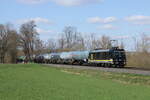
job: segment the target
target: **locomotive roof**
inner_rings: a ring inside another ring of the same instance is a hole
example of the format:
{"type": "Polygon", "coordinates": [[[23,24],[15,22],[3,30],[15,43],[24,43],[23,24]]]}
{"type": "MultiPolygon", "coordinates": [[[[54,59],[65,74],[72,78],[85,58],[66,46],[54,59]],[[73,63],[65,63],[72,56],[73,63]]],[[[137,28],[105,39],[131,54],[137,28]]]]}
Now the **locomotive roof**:
{"type": "Polygon", "coordinates": [[[106,49],[104,50],[96,50],[90,51],[90,53],[94,53],[101,52],[109,52],[110,50],[111,49],[106,49]]]}
{"type": "Polygon", "coordinates": [[[60,55],[60,53],[50,53],[50,55],[60,55]]]}

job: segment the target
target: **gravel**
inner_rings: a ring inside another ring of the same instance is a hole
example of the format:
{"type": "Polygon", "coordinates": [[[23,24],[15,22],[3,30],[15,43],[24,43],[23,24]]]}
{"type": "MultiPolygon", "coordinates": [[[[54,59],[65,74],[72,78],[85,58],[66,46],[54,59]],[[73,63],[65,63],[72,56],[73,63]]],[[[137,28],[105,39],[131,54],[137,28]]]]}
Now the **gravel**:
{"type": "Polygon", "coordinates": [[[90,66],[85,66],[73,65],[69,65],[55,64],[43,64],[45,65],[55,67],[71,68],[88,69],[97,70],[98,70],[106,72],[110,72],[123,73],[127,73],[141,75],[146,75],[150,76],[150,70],[142,70],[131,68],[133,69],[127,68],[106,68],[102,67],[90,66]]]}

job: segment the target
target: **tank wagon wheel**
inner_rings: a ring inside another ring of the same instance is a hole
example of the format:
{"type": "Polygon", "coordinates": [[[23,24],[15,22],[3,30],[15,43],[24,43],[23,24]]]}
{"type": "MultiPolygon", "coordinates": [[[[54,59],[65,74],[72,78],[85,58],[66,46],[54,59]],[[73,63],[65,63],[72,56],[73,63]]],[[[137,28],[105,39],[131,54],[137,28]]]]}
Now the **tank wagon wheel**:
{"type": "Polygon", "coordinates": [[[80,61],[79,60],[79,65],[82,65],[84,63],[80,61]]]}
{"type": "Polygon", "coordinates": [[[74,65],[75,61],[75,60],[72,59],[71,64],[72,65],[74,65]]]}

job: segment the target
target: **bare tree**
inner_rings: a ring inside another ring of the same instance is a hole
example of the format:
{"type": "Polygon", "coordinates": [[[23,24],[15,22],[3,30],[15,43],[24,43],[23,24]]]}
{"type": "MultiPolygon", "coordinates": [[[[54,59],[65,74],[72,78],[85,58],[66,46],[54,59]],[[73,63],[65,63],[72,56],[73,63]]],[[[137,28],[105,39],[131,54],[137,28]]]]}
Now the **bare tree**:
{"type": "Polygon", "coordinates": [[[91,35],[90,33],[90,37],[89,35],[87,39],[86,37],[86,48],[90,49],[94,50],[92,49],[97,49],[101,48],[106,49],[110,48],[111,44],[110,46],[110,38],[109,37],[104,35],[102,36],[101,36],[100,40],[98,36],[97,38],[96,36],[93,32],[91,35]]]}
{"type": "Polygon", "coordinates": [[[66,26],[61,36],[58,41],[59,45],[59,48],[63,49],[74,50],[83,50],[84,48],[84,40],[81,34],[82,33],[77,32],[77,29],[75,27],[69,26],[67,28],[66,26]]]}
{"type": "Polygon", "coordinates": [[[90,33],[92,34],[86,36],[85,39],[85,48],[89,50],[94,50],[92,49],[101,48],[98,46],[100,46],[98,42],[98,39],[97,39],[95,34],[94,33],[90,33]]]}
{"type": "Polygon", "coordinates": [[[35,42],[35,48],[34,53],[35,55],[39,55],[43,53],[45,48],[46,48],[46,47],[43,41],[39,39],[36,39],[35,42]]]}
{"type": "Polygon", "coordinates": [[[36,26],[34,21],[29,21],[29,22],[22,24],[20,28],[20,32],[21,44],[23,48],[24,54],[26,55],[27,59],[27,60],[31,61],[33,59],[35,44],[36,39],[37,41],[38,35],[38,34],[35,28],[36,26]]]}
{"type": "Polygon", "coordinates": [[[120,49],[124,49],[125,47],[125,45],[123,41],[121,41],[120,46],[119,45],[120,49]]]}
{"type": "Polygon", "coordinates": [[[48,52],[51,52],[56,50],[57,49],[57,45],[54,39],[49,39],[46,44],[46,45],[48,52]]]}
{"type": "Polygon", "coordinates": [[[9,34],[9,38],[8,45],[9,46],[8,53],[9,54],[11,63],[16,63],[17,56],[18,50],[18,42],[19,40],[18,35],[16,31],[17,30],[10,30],[9,34]]]}
{"type": "Polygon", "coordinates": [[[84,50],[85,48],[85,42],[83,37],[81,33],[77,32],[76,31],[73,35],[72,49],[73,50],[84,50]]]}
{"type": "Polygon", "coordinates": [[[147,35],[143,33],[142,35],[141,33],[141,41],[140,39],[141,42],[139,46],[140,46],[140,51],[145,52],[143,53],[148,53],[150,50],[150,37],[147,35]]]}
{"type": "Polygon", "coordinates": [[[100,47],[104,49],[107,49],[111,47],[110,41],[110,37],[103,35],[100,39],[99,44],[100,42],[100,47]]]}
{"type": "Polygon", "coordinates": [[[65,39],[63,34],[61,34],[61,36],[58,40],[59,49],[64,49],[65,47],[65,39]]]}
{"type": "Polygon", "coordinates": [[[140,35],[140,38],[134,37],[133,36],[134,48],[137,53],[138,52],[146,52],[144,53],[150,52],[150,36],[148,36],[148,35],[143,33],[143,34],[140,35]]]}
{"type": "Polygon", "coordinates": [[[76,28],[71,26],[67,26],[69,27],[65,27],[64,31],[62,32],[64,32],[64,36],[66,41],[66,48],[72,48],[73,40],[74,35],[73,37],[73,35],[77,32],[76,28]]]}
{"type": "Polygon", "coordinates": [[[137,52],[139,49],[139,43],[137,37],[132,37],[134,45],[133,46],[133,50],[135,50],[137,52]]]}
{"type": "Polygon", "coordinates": [[[110,38],[107,36],[103,35],[100,39],[100,47],[104,49],[108,49],[110,46],[110,38]]]}
{"type": "Polygon", "coordinates": [[[0,63],[4,63],[4,59],[7,51],[8,49],[8,44],[9,36],[8,27],[6,25],[2,25],[1,23],[0,28],[0,63]]]}

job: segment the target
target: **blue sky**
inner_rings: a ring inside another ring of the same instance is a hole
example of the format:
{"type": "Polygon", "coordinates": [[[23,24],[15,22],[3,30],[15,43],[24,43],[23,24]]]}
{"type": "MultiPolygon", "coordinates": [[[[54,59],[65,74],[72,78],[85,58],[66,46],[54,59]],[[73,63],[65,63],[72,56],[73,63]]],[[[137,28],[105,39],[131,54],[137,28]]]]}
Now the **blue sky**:
{"type": "Polygon", "coordinates": [[[128,44],[128,40],[132,38],[134,36],[138,36],[138,34],[143,32],[147,34],[150,34],[150,0],[1,0],[0,7],[0,13],[1,11],[0,19],[0,23],[5,23],[9,22],[13,23],[16,28],[22,23],[32,19],[33,20],[35,20],[38,26],[38,32],[40,33],[40,37],[44,40],[46,40],[50,38],[58,38],[59,34],[63,29],[66,26],[73,26],[77,27],[78,31],[82,32],[85,34],[94,33],[100,36],[104,34],[110,36],[115,39],[118,39],[126,41],[127,46],[128,44]]]}

